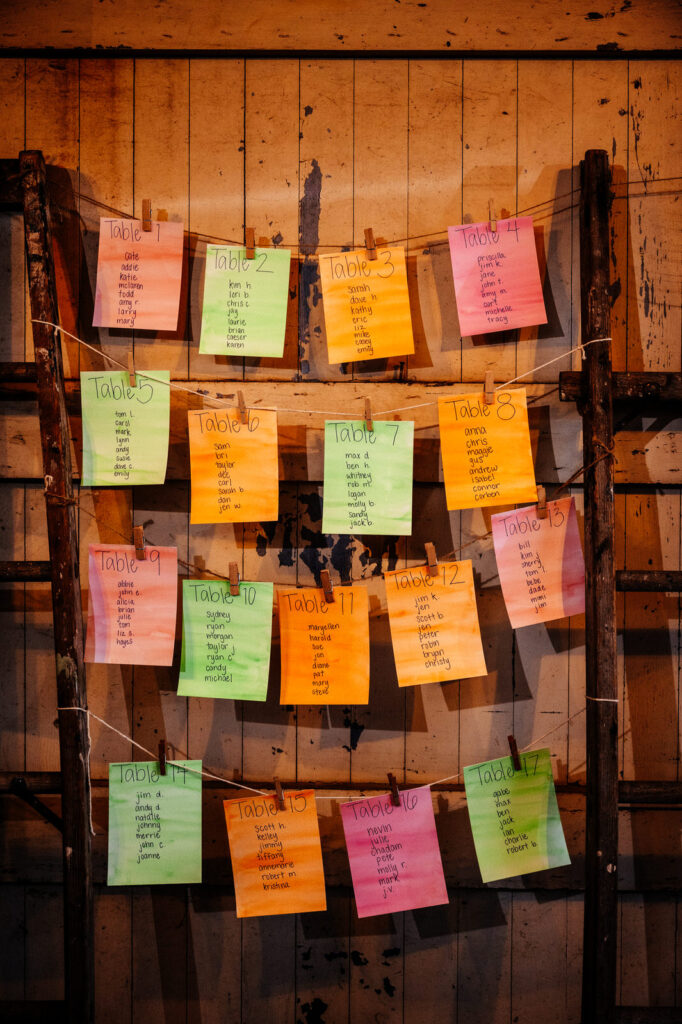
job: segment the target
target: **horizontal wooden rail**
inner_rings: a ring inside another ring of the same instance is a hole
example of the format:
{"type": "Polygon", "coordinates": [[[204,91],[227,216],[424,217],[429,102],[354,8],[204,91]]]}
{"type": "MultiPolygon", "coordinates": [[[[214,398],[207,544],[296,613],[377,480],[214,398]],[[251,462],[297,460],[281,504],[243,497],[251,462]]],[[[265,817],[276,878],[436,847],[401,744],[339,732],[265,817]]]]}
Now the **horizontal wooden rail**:
{"type": "Polygon", "coordinates": [[[51,580],[51,563],[47,561],[0,561],[0,582],[45,582],[51,580]]]}
{"type": "Polygon", "coordinates": [[[682,571],[673,570],[667,571],[648,571],[619,570],[616,574],[616,590],[623,592],[680,592],[682,588],[682,571]]]}
{"type": "Polygon", "coordinates": [[[60,1024],[67,1021],[66,1005],[64,1001],[30,1000],[26,1001],[0,1001],[0,1019],[5,1024],[50,1024],[60,1024]]]}
{"type": "MultiPolygon", "coordinates": [[[[667,403],[682,403],[682,374],[662,372],[616,372],[612,374],[613,386],[613,402],[631,401],[644,402],[651,400],[667,403]]],[[[561,401],[579,401],[584,395],[585,380],[581,371],[562,371],[559,375],[559,395],[561,401]]]]}
{"type": "Polygon", "coordinates": [[[682,1024],[682,1007],[631,1007],[621,1006],[616,1008],[616,1024],[682,1024]]]}

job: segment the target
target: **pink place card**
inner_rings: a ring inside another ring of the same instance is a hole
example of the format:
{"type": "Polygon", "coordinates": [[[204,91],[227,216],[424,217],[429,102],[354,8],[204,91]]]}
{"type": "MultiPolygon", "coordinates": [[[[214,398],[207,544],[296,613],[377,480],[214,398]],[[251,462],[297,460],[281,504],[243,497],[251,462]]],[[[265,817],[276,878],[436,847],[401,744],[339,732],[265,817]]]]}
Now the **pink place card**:
{"type": "Polygon", "coordinates": [[[348,853],[358,914],[359,918],[448,903],[448,898],[436,830],[430,787],[400,791],[400,807],[393,805],[389,794],[342,804],[340,808],[348,853]]]}
{"type": "Polygon", "coordinates": [[[585,569],[574,501],[571,497],[547,502],[547,518],[539,519],[535,505],[491,516],[493,539],[501,586],[508,614],[513,628],[583,613],[585,608],[585,569]]]}
{"type": "Polygon", "coordinates": [[[134,546],[97,544],[89,546],[89,584],[90,590],[85,651],[85,662],[165,666],[172,663],[175,634],[177,599],[177,549],[173,547],[145,547],[145,559],[137,559],[134,546]]]}
{"type": "Polygon", "coordinates": [[[487,222],[448,227],[448,233],[461,336],[477,335],[546,323],[547,319],[543,297],[531,216],[497,221],[493,232],[487,222]]]}

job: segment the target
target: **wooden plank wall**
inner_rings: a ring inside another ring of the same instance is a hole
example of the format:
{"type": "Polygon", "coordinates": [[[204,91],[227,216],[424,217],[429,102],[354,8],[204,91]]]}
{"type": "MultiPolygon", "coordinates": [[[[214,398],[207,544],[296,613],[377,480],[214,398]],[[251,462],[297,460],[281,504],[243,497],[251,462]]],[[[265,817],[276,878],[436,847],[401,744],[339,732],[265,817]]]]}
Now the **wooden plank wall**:
{"type": "MultiPolygon", "coordinates": [[[[579,340],[577,165],[587,147],[606,148],[613,163],[613,344],[615,369],[681,370],[680,253],[682,150],[674,120],[679,116],[682,66],[663,60],[412,60],[5,58],[0,63],[3,156],[41,147],[53,169],[62,323],[99,350],[124,360],[132,346],[138,368],[170,367],[174,378],[230,394],[218,381],[241,381],[249,401],[357,413],[366,394],[376,410],[434,398],[434,385],[479,383],[490,367],[503,382],[570,350],[579,340]],[[315,252],[358,243],[369,224],[384,239],[407,239],[416,353],[408,359],[340,366],[328,365],[315,252]],[[549,317],[548,327],[472,340],[459,335],[445,234],[447,224],[485,218],[491,196],[500,210],[534,214],[549,317]],[[241,239],[245,222],[261,237],[303,252],[292,276],[285,360],[215,359],[197,354],[206,238],[241,239]],[[143,198],[186,228],[187,260],[180,329],[176,334],[127,334],[90,327],[99,220],[111,208],[139,215],[143,198]]],[[[372,595],[372,680],[369,706],[330,709],[278,706],[278,643],[266,705],[177,698],[177,670],[89,665],[87,682],[91,709],[152,750],[160,736],[222,776],[358,785],[382,782],[390,769],[407,785],[454,775],[464,765],[503,753],[511,730],[522,747],[549,731],[558,783],[581,783],[585,767],[583,625],[581,618],[510,631],[489,539],[471,545],[489,674],[483,679],[397,690],[380,573],[389,566],[420,562],[427,539],[443,554],[487,533],[489,512],[447,513],[436,464],[418,470],[412,538],[328,538],[321,533],[320,418],[290,414],[288,436],[296,468],[283,469],[279,523],[238,527],[189,526],[187,473],[178,468],[164,488],[80,490],[81,566],[87,591],[87,544],[130,537],[130,522],[149,522],[148,537],[220,571],[237,558],[246,578],[310,585],[326,564],[335,580],[363,578],[372,595]]],[[[358,922],[351,897],[336,795],[321,791],[319,809],[330,898],[326,914],[236,921],[220,801],[225,793],[205,791],[204,886],[109,890],[104,886],[106,790],[96,789],[98,1024],[138,1022],[299,1021],[578,1022],[580,994],[582,797],[563,791],[560,805],[574,864],[569,869],[482,887],[461,793],[437,795],[437,821],[451,897],[449,907],[358,922]]],[[[622,815],[620,1002],[670,1005],[682,996],[679,885],[679,821],[668,811],[622,815]]],[[[627,595],[621,605],[621,765],[624,779],[679,778],[680,605],[676,596],[627,595]]],[[[61,992],[59,837],[15,802],[6,800],[0,881],[6,939],[0,970],[2,998],[55,999],[61,992]]],[[[45,772],[59,768],[48,592],[39,585],[8,588],[0,594],[4,656],[0,664],[0,769],[45,772]]],[[[648,422],[647,444],[624,442],[621,480],[637,481],[617,497],[619,565],[680,568],[679,433],[661,416],[648,422]],[[661,472],[665,487],[646,486],[661,472]]],[[[32,408],[24,403],[2,419],[2,462],[0,558],[46,558],[42,487],[30,456],[32,408]]],[[[576,354],[529,375],[536,464],[550,490],[578,465],[580,419],[556,398],[557,371],[581,363],[576,354]]],[[[12,218],[0,226],[0,360],[31,358],[31,338],[22,272],[22,227],[12,218]]],[[[92,776],[103,781],[109,761],[142,757],[123,739],[92,721],[92,776]]],[[[103,364],[99,355],[68,341],[64,354],[69,377],[103,364]]],[[[171,438],[174,463],[187,465],[180,413],[171,438]]],[[[425,452],[436,421],[433,408],[419,412],[425,452]]]]}

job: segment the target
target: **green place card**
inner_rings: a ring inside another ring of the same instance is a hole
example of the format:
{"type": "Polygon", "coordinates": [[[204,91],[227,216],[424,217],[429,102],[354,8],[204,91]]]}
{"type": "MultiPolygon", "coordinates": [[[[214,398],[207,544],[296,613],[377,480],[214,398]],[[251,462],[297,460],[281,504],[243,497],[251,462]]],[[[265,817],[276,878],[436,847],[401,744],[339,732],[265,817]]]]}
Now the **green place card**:
{"type": "Polygon", "coordinates": [[[82,485],[87,486],[164,484],[169,444],[170,392],[170,371],[150,371],[152,379],[141,372],[136,373],[136,387],[131,387],[127,371],[80,372],[81,387],[83,450],[82,485]]]}
{"type": "Polygon", "coordinates": [[[521,771],[515,771],[510,756],[464,768],[464,780],[469,814],[482,881],[488,882],[568,864],[570,860],[559,815],[549,749],[542,749],[520,754],[521,771]]]}
{"type": "Polygon", "coordinates": [[[229,581],[183,580],[183,642],[178,695],[265,701],[267,692],[271,643],[273,604],[273,583],[239,582],[239,596],[231,596],[229,581]]]}
{"type": "Polygon", "coordinates": [[[167,762],[165,775],[160,774],[159,762],[113,763],[109,764],[109,808],[108,885],[157,884],[202,882],[202,796],[201,761],[187,761],[167,762]]]}
{"type": "Polygon", "coordinates": [[[413,459],[414,421],[375,421],[371,432],[363,420],[351,421],[326,421],[325,428],[323,517],[322,529],[325,533],[410,535],[412,527],[413,459]]]}
{"type": "Polygon", "coordinates": [[[255,259],[246,259],[246,249],[209,245],[207,249],[202,318],[199,352],[205,354],[280,358],[283,356],[290,269],[290,251],[283,249],[255,249],[255,259]]]}

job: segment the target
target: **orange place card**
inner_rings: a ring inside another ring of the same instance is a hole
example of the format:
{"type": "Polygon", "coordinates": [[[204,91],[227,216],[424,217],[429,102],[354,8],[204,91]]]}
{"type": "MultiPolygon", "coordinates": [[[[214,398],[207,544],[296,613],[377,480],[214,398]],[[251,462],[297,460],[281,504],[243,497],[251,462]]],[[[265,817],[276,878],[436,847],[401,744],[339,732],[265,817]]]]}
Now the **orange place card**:
{"type": "Polygon", "coordinates": [[[207,411],[189,411],[188,419],[191,478],[191,524],[277,521],[279,488],[278,473],[277,419],[276,412],[267,410],[247,410],[248,423],[241,423],[239,409],[231,408],[207,411]]]}
{"type": "Polygon", "coordinates": [[[363,586],[334,588],[334,601],[326,602],[322,589],[306,588],[279,593],[279,612],[281,647],[281,704],[367,704],[369,694],[369,618],[367,589],[363,586]]]}
{"type": "Polygon", "coordinates": [[[234,878],[237,918],[244,917],[322,911],[327,908],[319,829],[314,790],[284,793],[284,810],[278,807],[276,796],[256,796],[243,799],[223,801],[234,878]]]}
{"type": "Polygon", "coordinates": [[[513,628],[584,613],[585,607],[585,571],[574,500],[569,497],[547,503],[547,518],[539,519],[536,505],[498,514],[491,516],[494,545],[501,586],[508,614],[513,628]]]}
{"type": "Polygon", "coordinates": [[[335,363],[379,358],[413,353],[414,350],[404,248],[377,247],[377,260],[370,260],[365,250],[320,255],[319,260],[329,361],[335,363]]]}
{"type": "Polygon", "coordinates": [[[439,423],[447,509],[456,510],[537,500],[537,494],[531,449],[525,389],[496,390],[493,404],[487,406],[482,393],[459,395],[439,398],[439,423]]]}
{"type": "Polygon", "coordinates": [[[152,231],[144,231],[140,220],[101,218],[93,325],[114,328],[172,331],[177,330],[182,271],[184,230],[181,223],[152,221],[152,231]]]}
{"type": "Polygon", "coordinates": [[[145,559],[137,559],[134,546],[97,544],[89,546],[89,581],[90,593],[85,651],[85,662],[165,666],[172,663],[175,634],[177,599],[177,548],[145,546],[145,559]]]}
{"type": "Polygon", "coordinates": [[[479,626],[471,560],[437,563],[437,576],[431,576],[426,566],[388,572],[384,574],[393,649],[399,686],[463,679],[487,674],[479,626]]]}

